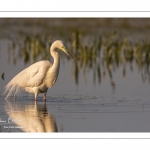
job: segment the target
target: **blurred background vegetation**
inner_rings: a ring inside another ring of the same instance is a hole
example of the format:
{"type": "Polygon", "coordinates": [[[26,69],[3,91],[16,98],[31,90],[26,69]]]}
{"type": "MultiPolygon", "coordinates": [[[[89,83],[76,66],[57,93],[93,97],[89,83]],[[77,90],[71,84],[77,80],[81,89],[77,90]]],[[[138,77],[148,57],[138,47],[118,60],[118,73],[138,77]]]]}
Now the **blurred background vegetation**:
{"type": "MultiPolygon", "coordinates": [[[[102,78],[108,73],[111,83],[110,81],[112,87],[115,87],[115,83],[113,80],[113,73],[117,69],[121,67],[122,71],[122,76],[126,78],[126,66],[130,65],[130,70],[132,71],[135,65],[141,74],[143,82],[147,81],[150,82],[150,72],[149,68],[150,64],[150,18],[0,18],[0,40],[4,39],[9,40],[8,47],[8,63],[16,64],[18,59],[24,60],[24,63],[33,63],[39,60],[45,59],[50,60],[49,48],[53,41],[58,39],[63,40],[65,44],[67,49],[74,55],[77,60],[77,64],[73,64],[73,70],[72,74],[74,78],[76,84],[78,84],[79,72],[83,72],[85,79],[86,77],[87,70],[92,70],[93,74],[93,83],[97,82],[101,83],[102,78]]],[[[61,55],[62,59],[70,59],[63,55],[61,55]]]]}

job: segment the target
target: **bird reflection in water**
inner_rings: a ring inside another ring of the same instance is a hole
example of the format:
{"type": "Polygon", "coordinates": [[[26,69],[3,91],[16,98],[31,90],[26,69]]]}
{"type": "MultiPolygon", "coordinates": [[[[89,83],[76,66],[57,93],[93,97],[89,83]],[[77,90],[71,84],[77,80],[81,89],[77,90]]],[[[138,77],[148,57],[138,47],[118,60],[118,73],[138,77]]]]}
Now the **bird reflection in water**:
{"type": "Polygon", "coordinates": [[[6,111],[10,119],[9,121],[11,122],[11,121],[21,127],[20,129],[24,131],[25,132],[58,132],[56,123],[54,118],[51,114],[47,112],[46,103],[40,104],[35,103],[31,105],[27,105],[24,107],[21,106],[16,103],[11,103],[11,102],[7,100],[6,109],[6,111]]]}

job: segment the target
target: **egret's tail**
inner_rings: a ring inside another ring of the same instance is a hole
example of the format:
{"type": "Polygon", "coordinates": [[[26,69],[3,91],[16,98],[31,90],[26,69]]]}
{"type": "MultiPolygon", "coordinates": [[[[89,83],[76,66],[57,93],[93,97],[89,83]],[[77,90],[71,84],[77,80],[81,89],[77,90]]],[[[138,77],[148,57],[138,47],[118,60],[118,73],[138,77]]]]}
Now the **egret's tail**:
{"type": "Polygon", "coordinates": [[[12,81],[11,81],[5,86],[3,94],[7,94],[6,99],[12,94],[14,93],[14,96],[19,92],[21,88],[17,85],[12,83],[14,82],[12,81]]]}

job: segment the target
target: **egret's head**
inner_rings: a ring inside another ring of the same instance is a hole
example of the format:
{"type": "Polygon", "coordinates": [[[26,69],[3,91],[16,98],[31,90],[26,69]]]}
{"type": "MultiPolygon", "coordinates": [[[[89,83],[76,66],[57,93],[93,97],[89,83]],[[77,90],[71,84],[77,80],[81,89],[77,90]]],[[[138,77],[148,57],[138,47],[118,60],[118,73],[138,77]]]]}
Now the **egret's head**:
{"type": "Polygon", "coordinates": [[[61,50],[66,53],[66,54],[74,60],[74,62],[76,62],[74,58],[71,54],[65,47],[62,41],[58,40],[53,43],[54,44],[55,44],[57,48],[61,50]]]}

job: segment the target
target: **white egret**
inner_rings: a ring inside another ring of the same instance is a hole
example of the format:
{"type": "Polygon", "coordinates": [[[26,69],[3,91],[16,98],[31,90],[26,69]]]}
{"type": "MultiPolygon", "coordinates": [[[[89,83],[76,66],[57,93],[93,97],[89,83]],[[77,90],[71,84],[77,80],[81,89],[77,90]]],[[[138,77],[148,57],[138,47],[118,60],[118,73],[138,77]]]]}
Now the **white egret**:
{"type": "Polygon", "coordinates": [[[50,52],[54,60],[53,64],[46,60],[40,61],[33,64],[22,71],[18,74],[5,86],[5,90],[4,93],[8,93],[6,98],[6,100],[13,91],[15,96],[21,88],[25,90],[27,92],[32,93],[34,94],[35,102],[37,99],[37,97],[39,93],[44,93],[44,100],[46,100],[46,95],[48,88],[51,88],[55,83],[57,79],[59,73],[60,61],[58,50],[58,49],[63,51],[75,61],[75,60],[68,50],[67,50],[63,44],[63,42],[59,40],[57,40],[51,45],[50,50],[50,52]]]}

